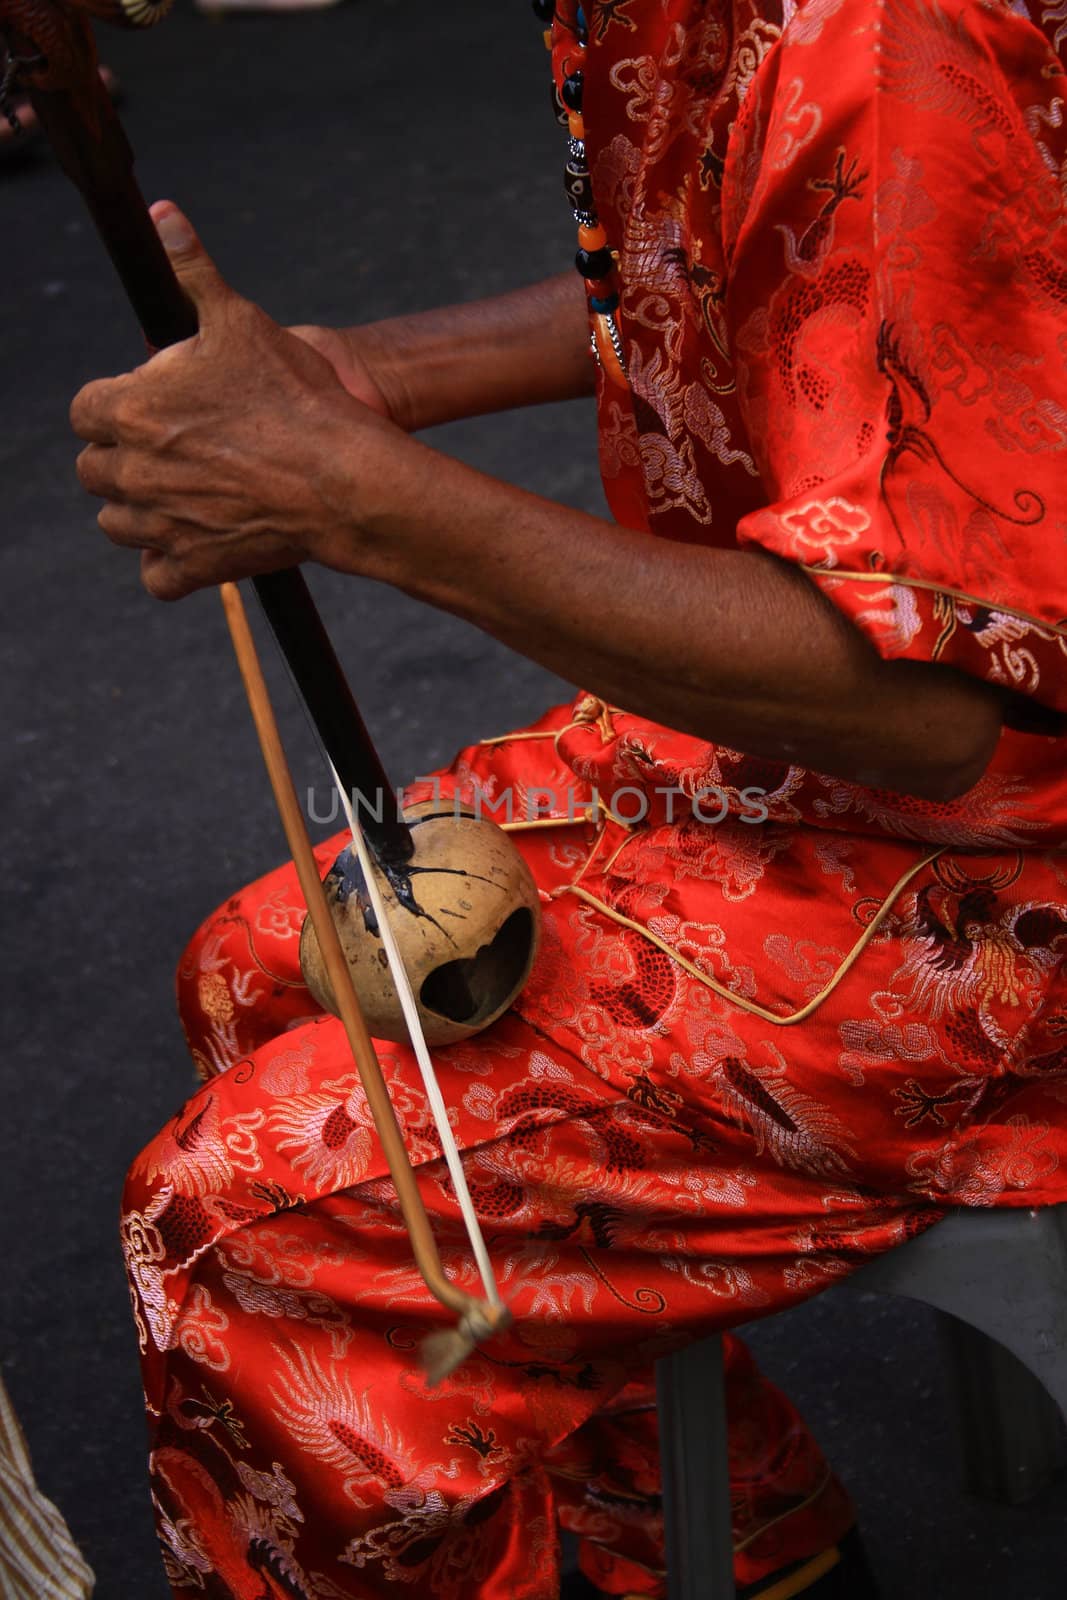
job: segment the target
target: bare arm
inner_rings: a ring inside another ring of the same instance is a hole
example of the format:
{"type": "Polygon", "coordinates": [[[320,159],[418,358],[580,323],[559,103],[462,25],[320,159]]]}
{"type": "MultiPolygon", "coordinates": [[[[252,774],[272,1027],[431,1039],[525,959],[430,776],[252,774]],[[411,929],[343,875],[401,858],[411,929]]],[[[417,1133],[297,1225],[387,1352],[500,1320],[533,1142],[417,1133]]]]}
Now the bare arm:
{"type": "Polygon", "coordinates": [[[184,285],[197,302],[202,332],[124,377],[89,385],[73,403],[73,425],[90,444],[78,462],[84,485],[107,500],[100,522],[114,542],[142,548],[144,583],[161,598],[306,560],[386,582],[469,619],[538,661],[620,705],[704,738],[854,780],[942,800],[964,793],[984,771],[1001,730],[1003,697],[997,690],[943,667],[881,660],[860,633],[795,569],[763,553],[719,551],[651,539],[516,489],[431,449],[344,392],[328,362],[228,289],[194,240],[176,253],[184,285]]]}
{"type": "Polygon", "coordinates": [[[713,550],[652,539],[514,489],[410,440],[402,441],[403,471],[387,473],[376,504],[367,505],[367,478],[358,492],[367,508],[358,532],[341,513],[335,538],[317,541],[316,558],[342,571],[376,577],[474,623],[545,666],[614,703],[681,731],[867,784],[944,800],[963,794],[982,775],[1000,735],[1003,695],[951,668],[884,660],[799,570],[763,552],[713,550]]]}
{"type": "Polygon", "coordinates": [[[408,432],[469,416],[592,395],[596,373],[590,353],[588,319],[582,283],[572,271],[503,295],[342,330],[303,327],[293,330],[328,358],[342,382],[355,397],[372,404],[408,432]]]}

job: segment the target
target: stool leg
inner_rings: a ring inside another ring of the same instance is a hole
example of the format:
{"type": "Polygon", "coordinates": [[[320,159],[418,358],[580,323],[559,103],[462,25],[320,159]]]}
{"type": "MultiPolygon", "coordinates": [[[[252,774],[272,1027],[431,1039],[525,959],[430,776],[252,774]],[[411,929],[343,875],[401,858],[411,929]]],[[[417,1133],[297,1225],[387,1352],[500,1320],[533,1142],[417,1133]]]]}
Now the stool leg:
{"type": "Polygon", "coordinates": [[[946,1313],[938,1313],[939,1328],[949,1356],[963,1459],[965,1489],[986,1499],[1014,1505],[1034,1497],[1055,1478],[1065,1459],[1064,1425],[1058,1408],[1036,1377],[1008,1350],[972,1326],[946,1313]]]}
{"type": "Polygon", "coordinates": [[[722,1341],[717,1335],[660,1360],[656,1365],[657,1392],[669,1600],[735,1600],[722,1341]]]}

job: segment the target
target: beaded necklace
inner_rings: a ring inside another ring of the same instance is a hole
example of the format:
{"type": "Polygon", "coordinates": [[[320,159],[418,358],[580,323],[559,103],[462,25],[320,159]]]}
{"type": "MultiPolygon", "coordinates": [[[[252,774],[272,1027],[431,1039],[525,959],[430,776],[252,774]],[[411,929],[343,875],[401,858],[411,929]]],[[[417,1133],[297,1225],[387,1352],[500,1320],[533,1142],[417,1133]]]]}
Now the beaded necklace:
{"type": "Polygon", "coordinates": [[[616,316],[619,305],[616,254],[609,248],[607,236],[595,210],[587,160],[582,106],[588,31],[583,6],[577,5],[572,23],[565,20],[558,12],[557,0],[532,0],[533,10],[544,25],[544,42],[552,57],[553,101],[557,119],[568,131],[568,154],[564,182],[578,228],[579,247],[574,265],[585,282],[590,317],[592,353],[607,377],[622,387],[628,387],[625,354],[616,316]]]}

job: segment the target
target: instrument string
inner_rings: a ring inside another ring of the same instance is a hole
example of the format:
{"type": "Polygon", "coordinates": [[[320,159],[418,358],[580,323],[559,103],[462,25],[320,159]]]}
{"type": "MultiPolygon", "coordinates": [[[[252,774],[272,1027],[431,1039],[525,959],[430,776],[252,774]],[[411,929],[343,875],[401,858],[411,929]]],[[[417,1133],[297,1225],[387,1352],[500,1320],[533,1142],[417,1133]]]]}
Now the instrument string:
{"type": "Polygon", "coordinates": [[[351,799],[331,761],[330,769],[347,821],[382,940],[389,967],[442,1149],[487,1301],[494,1307],[502,1307],[502,1300],[481,1227],[476,1213],[447,1109],[425,1037],[414,992],[394,935],[375,865],[355,813],[351,799]]]}

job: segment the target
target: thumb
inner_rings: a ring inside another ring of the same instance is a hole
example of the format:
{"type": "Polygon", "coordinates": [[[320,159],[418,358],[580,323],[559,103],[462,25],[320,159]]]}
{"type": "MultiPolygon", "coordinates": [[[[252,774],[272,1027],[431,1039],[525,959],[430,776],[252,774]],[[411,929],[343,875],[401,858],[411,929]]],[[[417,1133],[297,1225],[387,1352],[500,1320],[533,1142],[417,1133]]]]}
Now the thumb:
{"type": "Polygon", "coordinates": [[[202,326],[209,318],[213,305],[232,292],[207,253],[191,224],[182,212],[168,200],[152,205],[151,215],[160,239],[183,289],[198,311],[202,326]]]}

